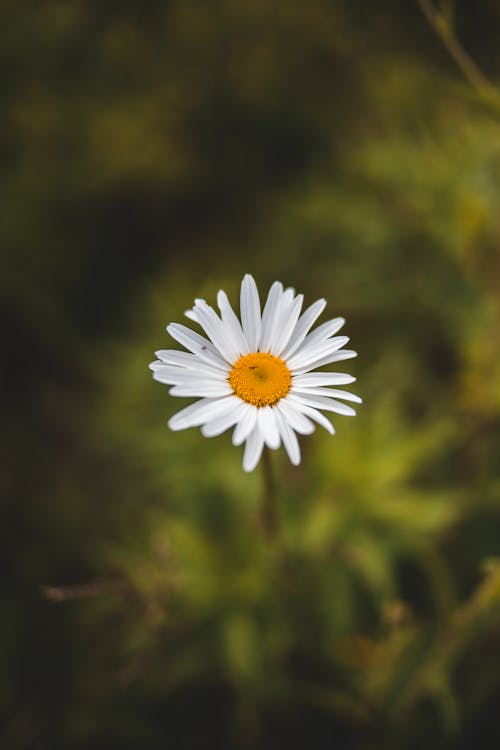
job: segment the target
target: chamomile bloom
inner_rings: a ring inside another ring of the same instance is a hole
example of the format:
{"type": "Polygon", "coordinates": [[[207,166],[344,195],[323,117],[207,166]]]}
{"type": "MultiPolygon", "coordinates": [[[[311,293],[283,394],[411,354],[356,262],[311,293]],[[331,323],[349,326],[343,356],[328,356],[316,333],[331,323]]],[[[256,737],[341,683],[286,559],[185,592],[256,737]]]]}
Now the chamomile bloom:
{"type": "Polygon", "coordinates": [[[170,395],[200,398],[173,416],[168,424],[173,431],[199,426],[204,437],[216,436],[233,427],[232,443],[237,446],[245,443],[243,465],[244,471],[252,471],[258,463],[265,445],[277,450],[282,442],[293,465],[300,464],[300,451],[297,434],[311,434],[317,422],[334,435],[334,427],[322,411],[354,416],[355,410],[341,401],[361,402],[360,398],[336,386],[351,384],[356,378],[344,373],[313,371],[317,368],[357,356],[355,351],[343,349],[349,337],[335,335],[346,322],[340,316],[311,329],[326,305],[324,298],[316,301],[302,313],[303,296],[275,281],[271,287],[262,312],[257,287],[251,275],[246,274],[241,284],[240,309],[241,322],[234,312],[224,291],[219,291],[217,298],[220,315],[202,299],[197,299],[192,309],[185,312],[186,316],[200,326],[206,337],[177,322],[167,325],[168,334],[189,351],[163,350],[155,352],[158,359],[150,365],[155,380],[171,386],[170,395]]]}

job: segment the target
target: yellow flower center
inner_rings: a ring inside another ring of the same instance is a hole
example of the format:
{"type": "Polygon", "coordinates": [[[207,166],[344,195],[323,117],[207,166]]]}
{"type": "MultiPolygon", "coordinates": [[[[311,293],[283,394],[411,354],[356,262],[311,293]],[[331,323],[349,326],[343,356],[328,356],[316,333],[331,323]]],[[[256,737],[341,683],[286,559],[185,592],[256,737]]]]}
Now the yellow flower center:
{"type": "Polygon", "coordinates": [[[228,379],[235,394],[243,400],[258,407],[271,406],[287,395],[291,387],[291,374],[287,366],[280,358],[268,353],[258,352],[241,356],[233,366],[228,379]]]}

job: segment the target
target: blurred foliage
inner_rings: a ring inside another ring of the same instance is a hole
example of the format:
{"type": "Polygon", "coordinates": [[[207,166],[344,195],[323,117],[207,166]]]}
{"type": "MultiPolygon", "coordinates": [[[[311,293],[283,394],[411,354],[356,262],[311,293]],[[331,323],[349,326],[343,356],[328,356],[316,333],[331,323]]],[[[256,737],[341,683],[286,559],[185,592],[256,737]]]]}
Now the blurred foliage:
{"type": "Polygon", "coordinates": [[[0,746],[27,750],[117,748],[342,748],[346,750],[499,747],[497,707],[500,696],[500,64],[498,57],[499,6],[495,0],[443,2],[437,32],[416,3],[335,0],[171,1],[4,0],[0,36],[2,119],[1,126],[0,298],[3,354],[2,595],[0,607],[0,746]],[[199,295],[213,301],[218,287],[237,297],[239,279],[249,270],[263,290],[275,277],[329,303],[327,313],[345,315],[359,357],[352,366],[365,402],[355,420],[338,419],[336,437],[318,433],[303,441],[303,463],[295,470],[281,453],[273,455],[282,532],[276,543],[263,539],[258,523],[262,478],[241,471],[241,450],[233,448],[227,435],[206,441],[197,430],[170,434],[164,422],[181,405],[151,380],[147,367],[155,349],[171,346],[164,329],[199,295]],[[486,92],[472,85],[446,46],[452,37],[492,85],[486,92]]]}

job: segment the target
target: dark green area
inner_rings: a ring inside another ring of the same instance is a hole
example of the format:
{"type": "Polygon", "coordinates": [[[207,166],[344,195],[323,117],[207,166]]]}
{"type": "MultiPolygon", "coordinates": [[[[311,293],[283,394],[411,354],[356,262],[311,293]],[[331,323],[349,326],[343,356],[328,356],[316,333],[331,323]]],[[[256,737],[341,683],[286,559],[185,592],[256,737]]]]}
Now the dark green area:
{"type": "Polygon", "coordinates": [[[459,750],[500,747],[500,255],[500,10],[496,0],[441,3],[448,30],[492,83],[492,89],[471,84],[414,2],[258,0],[103,0],[4,0],[0,38],[0,316],[2,351],[0,686],[0,746],[22,750],[250,749],[459,750]],[[275,278],[305,293],[307,303],[326,296],[328,317],[344,316],[359,359],[345,363],[364,402],[356,419],[337,418],[334,438],[319,431],[302,441],[303,463],[295,470],[282,452],[273,455],[281,522],[281,539],[271,545],[258,530],[261,474],[246,475],[228,434],[208,441],[196,430],[172,434],[165,420],[184,404],[152,380],[147,367],[156,349],[173,346],[164,329],[200,296],[213,303],[220,287],[236,302],[243,273],[253,273],[263,294],[275,278]]]}

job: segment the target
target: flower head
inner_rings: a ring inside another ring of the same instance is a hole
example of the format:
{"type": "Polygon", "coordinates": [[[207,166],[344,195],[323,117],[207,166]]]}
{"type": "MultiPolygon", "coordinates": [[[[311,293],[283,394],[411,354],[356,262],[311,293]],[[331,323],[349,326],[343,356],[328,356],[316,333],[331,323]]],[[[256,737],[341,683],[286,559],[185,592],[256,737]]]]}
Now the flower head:
{"type": "Polygon", "coordinates": [[[356,379],[346,373],[313,372],[316,368],[356,356],[356,352],[342,348],[350,340],[345,336],[335,336],[346,320],[337,317],[309,331],[327,304],[322,298],[302,312],[303,296],[277,282],[272,284],[262,312],[257,287],[253,278],[247,273],[241,284],[240,308],[241,322],[233,310],[224,291],[219,291],[217,299],[220,315],[203,300],[198,299],[185,316],[201,326],[207,338],[181,324],[172,323],[166,327],[169,334],[189,351],[161,350],[156,352],[158,359],[150,365],[155,380],[172,386],[169,392],[173,396],[196,397],[201,399],[184,408],[170,419],[169,426],[174,431],[200,425],[203,436],[214,437],[233,427],[233,445],[245,444],[243,469],[251,472],[259,461],[264,445],[276,450],[282,442],[294,466],[300,463],[300,449],[296,434],[311,434],[317,422],[334,435],[334,427],[321,411],[327,411],[352,416],[356,411],[338,399],[360,403],[361,399],[347,391],[330,387],[352,383],[356,379]]]}

